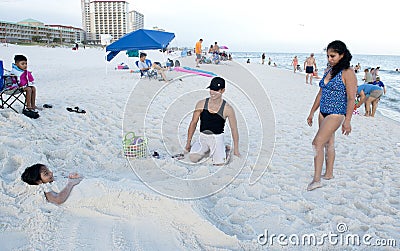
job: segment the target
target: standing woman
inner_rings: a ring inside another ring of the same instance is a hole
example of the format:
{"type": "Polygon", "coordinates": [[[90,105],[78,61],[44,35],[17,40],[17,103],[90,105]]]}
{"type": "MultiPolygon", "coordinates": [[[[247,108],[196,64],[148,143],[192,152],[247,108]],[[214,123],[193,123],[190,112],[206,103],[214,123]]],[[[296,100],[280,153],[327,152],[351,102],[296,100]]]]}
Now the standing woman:
{"type": "Polygon", "coordinates": [[[320,181],[322,169],[325,155],[326,170],[322,178],[328,180],[333,178],[333,168],[335,156],[334,137],[337,129],[342,125],[342,134],[347,135],[351,132],[351,125],[350,123],[353,111],[357,86],[357,79],[353,69],[349,66],[352,56],[350,52],[342,41],[336,40],[328,44],[327,49],[327,55],[329,66],[319,84],[320,89],[316,97],[307,120],[308,125],[312,127],[314,113],[319,107],[320,111],[318,117],[319,129],[312,143],[314,151],[314,178],[307,188],[308,192],[322,186],[320,181]]]}
{"type": "Polygon", "coordinates": [[[298,66],[298,60],[297,56],[295,56],[292,61],[293,69],[294,69],[294,73],[295,73],[298,66]]]}

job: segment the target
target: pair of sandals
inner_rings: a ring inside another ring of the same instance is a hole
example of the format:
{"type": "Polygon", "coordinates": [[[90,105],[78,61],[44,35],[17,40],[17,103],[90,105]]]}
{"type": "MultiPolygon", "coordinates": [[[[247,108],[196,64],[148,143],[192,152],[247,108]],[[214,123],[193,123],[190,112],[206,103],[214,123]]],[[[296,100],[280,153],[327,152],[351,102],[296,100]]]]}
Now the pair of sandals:
{"type": "Polygon", "coordinates": [[[25,109],[21,112],[26,116],[30,118],[35,119],[36,119],[40,117],[39,113],[33,110],[25,109]]]}
{"type": "MultiPolygon", "coordinates": [[[[175,159],[180,160],[184,159],[184,154],[182,153],[178,153],[180,154],[176,154],[172,156],[171,157],[175,159]]],[[[160,159],[161,157],[157,151],[154,151],[154,153],[152,155],[153,158],[160,159]]]]}
{"type": "Polygon", "coordinates": [[[70,112],[82,113],[86,113],[86,111],[82,109],[81,109],[77,106],[73,108],[67,107],[66,110],[70,112]]]}

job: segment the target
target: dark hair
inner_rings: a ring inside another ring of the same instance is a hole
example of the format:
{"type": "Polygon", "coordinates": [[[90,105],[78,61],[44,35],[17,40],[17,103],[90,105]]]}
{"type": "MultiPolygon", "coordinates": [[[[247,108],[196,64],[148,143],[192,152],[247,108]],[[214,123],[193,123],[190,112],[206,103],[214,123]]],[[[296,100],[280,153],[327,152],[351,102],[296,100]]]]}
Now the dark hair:
{"type": "Polygon", "coordinates": [[[27,58],[23,55],[15,55],[14,58],[15,63],[22,61],[27,61],[27,58]]]}
{"type": "Polygon", "coordinates": [[[328,44],[326,51],[331,50],[332,50],[340,55],[343,55],[342,59],[335,65],[332,67],[331,74],[331,79],[344,69],[348,69],[350,66],[350,62],[352,58],[352,56],[350,52],[347,48],[346,44],[339,40],[335,40],[328,44]]]}
{"type": "Polygon", "coordinates": [[[38,181],[42,180],[41,179],[40,175],[40,171],[42,167],[45,167],[45,165],[38,163],[26,168],[22,175],[21,176],[22,181],[23,181],[29,184],[30,185],[38,185],[38,181]]]}
{"type": "Polygon", "coordinates": [[[147,54],[143,52],[140,53],[140,58],[147,56],[147,54]]]}

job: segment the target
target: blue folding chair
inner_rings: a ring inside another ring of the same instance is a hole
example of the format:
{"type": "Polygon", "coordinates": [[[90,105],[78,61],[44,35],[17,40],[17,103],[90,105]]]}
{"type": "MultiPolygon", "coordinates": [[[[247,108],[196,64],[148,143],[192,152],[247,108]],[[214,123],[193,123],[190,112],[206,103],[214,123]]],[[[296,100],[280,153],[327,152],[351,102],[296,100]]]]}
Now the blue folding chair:
{"type": "Polygon", "coordinates": [[[2,62],[0,59],[0,99],[1,103],[0,108],[2,109],[6,108],[10,108],[17,113],[19,113],[18,112],[15,107],[12,107],[16,104],[21,103],[23,106],[23,111],[25,108],[25,102],[26,96],[24,90],[20,87],[18,85],[18,77],[10,74],[4,74],[3,60],[2,62]]]}

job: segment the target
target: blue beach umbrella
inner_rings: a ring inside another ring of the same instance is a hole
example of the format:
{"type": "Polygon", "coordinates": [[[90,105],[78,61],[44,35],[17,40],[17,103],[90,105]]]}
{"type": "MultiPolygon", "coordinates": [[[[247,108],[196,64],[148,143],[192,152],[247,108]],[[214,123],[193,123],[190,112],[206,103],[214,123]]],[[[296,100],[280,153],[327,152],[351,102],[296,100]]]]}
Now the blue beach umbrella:
{"type": "Polygon", "coordinates": [[[165,49],[176,35],[173,33],[154,30],[139,29],[139,30],[129,33],[125,35],[118,40],[112,43],[106,47],[106,52],[110,52],[107,55],[107,61],[111,61],[120,51],[129,50],[144,50],[161,49],[165,49]]]}

